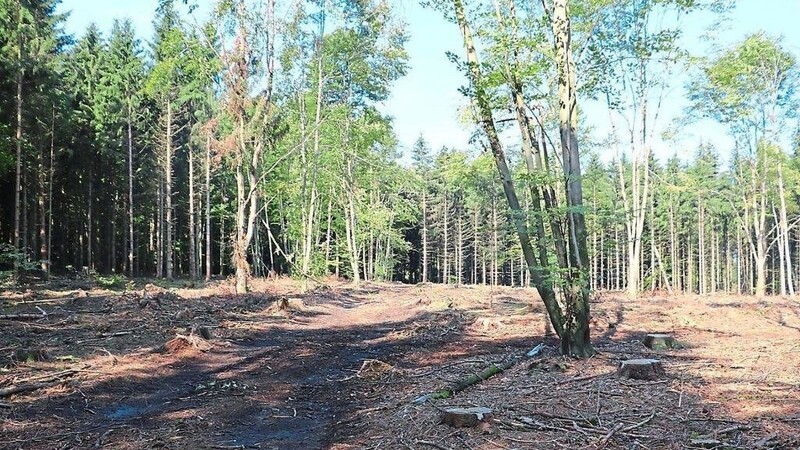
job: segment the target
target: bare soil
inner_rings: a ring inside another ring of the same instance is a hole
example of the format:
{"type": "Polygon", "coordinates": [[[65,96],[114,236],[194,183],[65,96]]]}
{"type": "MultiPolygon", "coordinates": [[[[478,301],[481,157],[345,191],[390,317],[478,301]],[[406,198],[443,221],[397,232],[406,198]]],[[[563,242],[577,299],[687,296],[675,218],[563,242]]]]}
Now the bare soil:
{"type": "Polygon", "coordinates": [[[632,302],[615,293],[601,294],[593,304],[593,337],[598,355],[585,361],[558,356],[556,339],[548,335],[544,311],[533,289],[425,285],[369,284],[355,287],[332,280],[327,285],[301,294],[299,284],[289,280],[257,282],[253,294],[234,296],[230,282],[220,281],[198,289],[176,285],[158,290],[157,301],[144,301],[142,287],[124,293],[97,289],[87,280],[58,280],[50,284],[2,292],[3,314],[31,316],[0,316],[0,391],[19,386],[33,389],[0,398],[0,448],[216,449],[636,449],[785,449],[800,448],[800,303],[795,299],[771,298],[765,300],[728,296],[649,296],[632,302]],[[411,403],[417,397],[439,390],[494,363],[517,357],[541,342],[546,345],[544,352],[445,400],[411,403]],[[440,411],[447,407],[484,407],[493,409],[493,422],[474,428],[453,428],[440,422],[440,411]],[[654,382],[625,379],[615,375],[621,361],[636,358],[660,359],[667,376],[654,382]],[[645,333],[671,333],[679,344],[678,348],[656,352],[641,345],[645,333]],[[209,341],[200,336],[201,326],[212,333],[209,341]]]}

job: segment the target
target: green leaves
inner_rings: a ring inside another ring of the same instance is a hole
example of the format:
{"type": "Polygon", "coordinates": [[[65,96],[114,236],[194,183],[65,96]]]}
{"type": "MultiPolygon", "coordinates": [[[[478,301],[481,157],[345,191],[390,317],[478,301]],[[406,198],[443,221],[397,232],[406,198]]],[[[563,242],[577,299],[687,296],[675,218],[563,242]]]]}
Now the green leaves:
{"type": "Polygon", "coordinates": [[[770,38],[761,32],[749,36],[732,48],[724,52],[704,67],[702,77],[691,84],[691,96],[697,109],[720,122],[756,129],[761,133],[765,132],[767,125],[776,123],[782,114],[792,109],[796,101],[794,97],[798,84],[798,77],[795,57],[780,46],[780,41],[770,38]]]}

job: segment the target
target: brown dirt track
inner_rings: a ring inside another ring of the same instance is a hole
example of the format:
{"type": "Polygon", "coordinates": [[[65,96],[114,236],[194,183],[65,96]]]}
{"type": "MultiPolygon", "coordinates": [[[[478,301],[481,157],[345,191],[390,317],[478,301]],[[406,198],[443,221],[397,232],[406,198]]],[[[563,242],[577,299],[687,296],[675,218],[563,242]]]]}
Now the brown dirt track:
{"type": "Polygon", "coordinates": [[[284,281],[256,283],[256,292],[244,297],[232,296],[229,283],[219,282],[202,289],[176,288],[156,307],[140,305],[141,295],[92,289],[86,298],[77,296],[74,287],[32,287],[30,293],[3,291],[4,314],[48,312],[41,320],[0,320],[0,389],[40,382],[47,387],[0,399],[0,448],[51,449],[84,448],[135,449],[259,448],[264,449],[580,449],[584,448],[655,449],[711,448],[726,449],[790,449],[800,447],[800,303],[793,299],[771,298],[764,300],[727,296],[683,297],[649,296],[633,302],[613,293],[602,294],[593,305],[593,334],[598,356],[582,361],[557,356],[555,339],[545,336],[544,312],[533,289],[368,284],[357,288],[333,281],[328,287],[300,295],[297,283],[284,281]],[[523,353],[542,341],[548,346],[542,356],[524,362],[451,398],[414,406],[411,401],[495,362],[523,353]],[[495,421],[487,428],[454,429],[439,423],[439,409],[449,406],[485,406],[495,410],[495,421]],[[620,360],[637,357],[661,358],[668,378],[653,382],[618,379],[614,374],[620,360]],[[649,350],[639,343],[646,332],[671,332],[686,348],[659,352],[649,350]],[[192,325],[209,326],[215,337],[200,348],[191,345],[162,347],[178,334],[188,335],[192,325]],[[50,357],[44,361],[18,361],[19,348],[45,349],[50,357]],[[281,297],[289,299],[290,310],[277,310],[273,304],[281,297]],[[189,309],[193,318],[176,318],[178,312],[189,309]]]}

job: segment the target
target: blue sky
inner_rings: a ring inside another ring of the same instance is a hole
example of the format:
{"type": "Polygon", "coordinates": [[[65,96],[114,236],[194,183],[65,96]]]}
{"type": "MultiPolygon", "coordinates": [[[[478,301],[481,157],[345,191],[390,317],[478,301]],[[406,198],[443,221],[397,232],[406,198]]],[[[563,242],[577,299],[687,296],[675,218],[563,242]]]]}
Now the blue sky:
{"type": "MultiPolygon", "coordinates": [[[[466,148],[472,127],[458,122],[458,110],[466,102],[457,89],[466,81],[445,56],[448,50],[460,55],[462,51],[458,27],[443,20],[439,13],[422,8],[417,0],[395,0],[399,13],[408,22],[411,38],[408,46],[411,70],[406,77],[396,82],[390,98],[385,105],[385,111],[394,117],[395,129],[402,146],[408,149],[421,133],[435,150],[443,146],[466,148]]],[[[720,45],[726,46],[752,32],[764,30],[773,36],[783,36],[784,45],[800,57],[800,0],[740,0],[726,28],[715,30],[720,45]]],[[[147,41],[152,32],[152,19],[157,0],[63,0],[60,11],[72,11],[67,23],[67,31],[79,37],[90,22],[95,22],[104,32],[110,29],[113,19],[126,17],[132,20],[140,36],[147,41]]],[[[727,152],[731,145],[722,128],[711,123],[703,122],[684,130],[686,136],[677,148],[661,143],[654,150],[658,157],[663,158],[675,153],[685,159],[690,157],[698,141],[714,141],[721,152],[727,152]]],[[[698,53],[708,50],[708,42],[701,37],[709,21],[697,16],[685,25],[691,52],[698,53]]],[[[666,126],[677,116],[681,116],[684,106],[682,85],[679,81],[664,109],[665,115],[657,125],[666,126]]],[[[608,134],[607,114],[591,114],[598,109],[587,105],[587,124],[593,127],[598,135],[608,134]]]]}

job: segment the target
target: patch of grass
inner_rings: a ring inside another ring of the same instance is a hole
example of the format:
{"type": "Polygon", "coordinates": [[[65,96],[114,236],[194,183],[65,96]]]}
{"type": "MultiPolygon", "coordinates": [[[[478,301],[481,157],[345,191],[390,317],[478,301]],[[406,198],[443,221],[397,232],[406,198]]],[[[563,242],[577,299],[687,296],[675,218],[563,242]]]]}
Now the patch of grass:
{"type": "Polygon", "coordinates": [[[129,283],[128,279],[124,275],[118,274],[107,275],[109,276],[98,275],[94,278],[98,286],[107,289],[121,289],[126,287],[129,283]]]}

